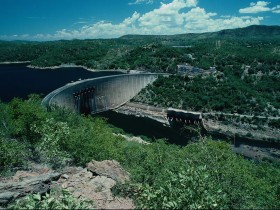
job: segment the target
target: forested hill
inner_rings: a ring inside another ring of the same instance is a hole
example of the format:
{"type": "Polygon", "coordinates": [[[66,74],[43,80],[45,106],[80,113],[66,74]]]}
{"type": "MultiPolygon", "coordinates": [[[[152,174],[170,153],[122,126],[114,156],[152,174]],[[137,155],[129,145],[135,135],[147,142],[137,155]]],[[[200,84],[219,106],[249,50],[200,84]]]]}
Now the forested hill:
{"type": "Polygon", "coordinates": [[[126,35],[119,38],[122,39],[154,39],[169,40],[174,39],[179,40],[177,39],[184,40],[194,40],[215,38],[218,39],[276,39],[280,39],[280,26],[273,26],[257,25],[254,25],[243,28],[231,29],[227,29],[216,32],[198,33],[191,33],[175,35],[126,35]]]}
{"type": "Polygon", "coordinates": [[[12,42],[0,41],[0,62],[15,61],[31,61],[31,65],[43,67],[56,66],[67,63],[71,63],[84,66],[95,69],[132,69],[145,70],[155,72],[162,72],[177,73],[177,64],[187,63],[205,69],[214,66],[221,70],[230,65],[249,65],[261,63],[265,65],[274,66],[278,66],[280,59],[280,26],[251,26],[246,28],[226,30],[211,33],[193,34],[187,34],[168,36],[151,36],[129,35],[116,39],[68,40],[53,41],[47,42],[38,42],[16,41],[12,42]]]}
{"type": "Polygon", "coordinates": [[[271,39],[280,38],[280,26],[263,26],[253,25],[245,28],[233,29],[223,30],[219,32],[212,34],[215,34],[217,38],[221,37],[236,38],[244,37],[245,38],[250,38],[250,39],[254,38],[271,39]]]}

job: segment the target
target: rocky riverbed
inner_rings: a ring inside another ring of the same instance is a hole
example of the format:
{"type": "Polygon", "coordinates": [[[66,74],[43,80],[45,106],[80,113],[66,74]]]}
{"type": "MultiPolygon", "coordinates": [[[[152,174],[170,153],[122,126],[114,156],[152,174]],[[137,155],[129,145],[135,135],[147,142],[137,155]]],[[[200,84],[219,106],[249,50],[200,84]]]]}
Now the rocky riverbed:
{"type": "MultiPolygon", "coordinates": [[[[276,162],[280,162],[280,144],[267,142],[267,140],[276,142],[280,140],[280,134],[279,129],[277,129],[266,127],[261,130],[256,129],[256,126],[248,124],[241,124],[237,125],[230,123],[225,123],[221,121],[209,119],[203,119],[203,126],[209,135],[213,135],[215,139],[217,136],[221,136],[221,139],[230,139],[232,143],[232,150],[237,153],[249,158],[256,160],[260,160],[265,159],[276,162]]],[[[171,126],[167,118],[167,113],[166,109],[162,108],[155,107],[143,104],[133,103],[128,103],[115,110],[115,112],[138,117],[148,118],[152,120],[155,120],[161,123],[165,126],[171,126]]]]}
{"type": "Polygon", "coordinates": [[[165,125],[169,125],[169,122],[166,115],[166,109],[162,108],[158,108],[151,106],[141,104],[133,103],[126,103],[126,104],[122,106],[115,110],[114,109],[115,112],[124,114],[128,115],[132,115],[138,117],[146,117],[159,122],[165,125]]]}
{"type": "MultiPolygon", "coordinates": [[[[222,121],[209,119],[205,119],[204,116],[209,116],[206,114],[202,114],[203,118],[203,125],[206,130],[210,133],[218,133],[232,137],[237,136],[254,140],[265,141],[263,140],[276,141],[280,141],[280,130],[278,129],[265,126],[259,129],[254,125],[241,123],[237,124],[229,123],[225,123],[222,121]]],[[[115,112],[138,117],[146,117],[159,122],[165,125],[171,126],[167,118],[167,110],[164,108],[160,108],[142,104],[134,103],[127,103],[115,110],[115,112]]]]}

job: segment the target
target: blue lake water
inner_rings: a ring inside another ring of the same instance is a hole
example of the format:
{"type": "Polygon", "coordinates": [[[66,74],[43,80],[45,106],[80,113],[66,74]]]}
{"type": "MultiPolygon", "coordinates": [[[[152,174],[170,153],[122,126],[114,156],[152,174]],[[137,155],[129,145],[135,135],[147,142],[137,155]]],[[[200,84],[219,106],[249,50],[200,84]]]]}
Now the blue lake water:
{"type": "Polygon", "coordinates": [[[107,71],[93,72],[86,70],[82,68],[72,68],[48,69],[43,70],[39,69],[32,69],[27,67],[27,64],[0,64],[0,100],[4,102],[8,102],[15,97],[23,98],[25,99],[30,93],[42,94],[42,97],[46,95],[56,89],[72,81],[76,81],[80,79],[84,79],[111,75],[116,74],[120,74],[120,72],[107,71]]]}

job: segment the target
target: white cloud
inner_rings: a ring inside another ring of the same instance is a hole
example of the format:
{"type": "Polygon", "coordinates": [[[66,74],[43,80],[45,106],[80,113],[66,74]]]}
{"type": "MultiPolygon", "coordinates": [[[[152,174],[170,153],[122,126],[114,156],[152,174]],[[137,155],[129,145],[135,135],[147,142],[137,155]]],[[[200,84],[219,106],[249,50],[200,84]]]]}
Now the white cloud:
{"type": "Polygon", "coordinates": [[[140,16],[140,14],[136,12],[133,12],[135,13],[131,16],[133,17],[126,18],[123,22],[123,24],[127,25],[128,26],[135,23],[139,18],[140,16]]]}
{"type": "Polygon", "coordinates": [[[262,12],[267,12],[272,11],[274,13],[278,13],[278,9],[280,9],[280,5],[276,5],[278,6],[271,8],[267,6],[271,3],[269,2],[263,1],[259,1],[255,3],[254,2],[250,3],[250,6],[246,8],[241,9],[240,8],[239,13],[254,14],[262,12]]]}
{"type": "Polygon", "coordinates": [[[251,25],[256,25],[260,24],[264,17],[240,16],[242,17],[228,16],[220,16],[214,12],[208,12],[203,8],[199,8],[197,0],[174,0],[170,3],[163,3],[157,8],[149,12],[142,14],[135,12],[129,17],[117,24],[114,24],[110,22],[100,21],[91,25],[85,25],[79,29],[75,30],[71,30],[63,29],[53,34],[38,34],[34,36],[30,36],[29,39],[38,40],[78,39],[95,38],[114,38],[129,34],[151,34],[160,35],[164,34],[169,35],[173,34],[190,33],[211,32],[226,29],[245,27],[251,25]]]}
{"type": "Polygon", "coordinates": [[[228,15],[222,15],[221,18],[230,18],[232,16],[228,15]]]}
{"type": "Polygon", "coordinates": [[[239,10],[240,13],[257,13],[269,11],[271,10],[268,6],[270,3],[271,2],[259,1],[256,3],[250,3],[250,7],[244,8],[239,10]]]}
{"type": "Polygon", "coordinates": [[[129,5],[142,4],[144,3],[149,4],[153,4],[153,0],[136,0],[136,1],[128,3],[129,5]]]}
{"type": "Polygon", "coordinates": [[[72,26],[76,25],[87,24],[89,22],[85,21],[78,21],[72,24],[74,25],[72,26]]]}
{"type": "Polygon", "coordinates": [[[153,30],[154,26],[158,28],[158,31],[161,27],[170,27],[174,26],[178,27],[184,23],[184,15],[179,11],[185,8],[195,7],[197,5],[197,1],[195,0],[173,0],[172,2],[167,4],[161,3],[161,4],[160,8],[156,9],[141,16],[139,19],[140,26],[149,30],[153,30]]]}
{"type": "Polygon", "coordinates": [[[280,11],[280,5],[276,5],[278,6],[272,8],[272,12],[274,13],[278,13],[279,15],[280,11]]]}
{"type": "Polygon", "coordinates": [[[211,32],[226,29],[245,27],[251,25],[258,25],[263,18],[261,17],[251,17],[246,16],[240,17],[230,16],[214,18],[212,18],[218,15],[215,13],[208,13],[202,8],[197,7],[192,9],[187,13],[185,14],[186,20],[185,28],[187,32],[198,32],[196,33],[205,32],[211,32]]]}

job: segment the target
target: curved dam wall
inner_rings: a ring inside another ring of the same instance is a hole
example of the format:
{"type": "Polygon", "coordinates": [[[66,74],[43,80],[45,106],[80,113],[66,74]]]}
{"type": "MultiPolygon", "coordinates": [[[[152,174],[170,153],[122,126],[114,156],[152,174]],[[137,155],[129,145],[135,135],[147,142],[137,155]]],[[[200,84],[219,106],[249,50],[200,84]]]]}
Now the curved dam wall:
{"type": "Polygon", "coordinates": [[[159,75],[167,75],[165,74],[141,73],[143,74],[128,74],[109,76],[96,78],[92,79],[88,79],[68,84],[54,91],[49,94],[43,99],[42,104],[49,107],[52,106],[56,106],[65,108],[82,113],[92,114],[117,108],[127,102],[139,93],[142,89],[156,80],[159,75]]]}

